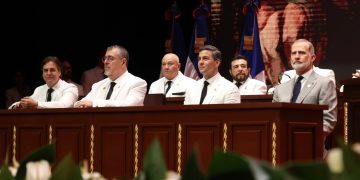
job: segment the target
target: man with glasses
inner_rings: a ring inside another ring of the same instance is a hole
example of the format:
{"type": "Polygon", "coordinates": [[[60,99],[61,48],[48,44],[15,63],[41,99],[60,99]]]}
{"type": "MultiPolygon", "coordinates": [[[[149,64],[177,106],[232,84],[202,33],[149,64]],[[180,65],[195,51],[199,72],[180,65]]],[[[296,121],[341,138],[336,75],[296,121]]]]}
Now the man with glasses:
{"type": "Polygon", "coordinates": [[[123,47],[118,45],[114,45],[107,48],[107,50],[103,59],[104,67],[104,74],[109,77],[92,85],[91,91],[82,99],[76,102],[74,106],[76,108],[99,107],[109,107],[132,106],[142,106],[145,96],[147,88],[147,84],[146,81],[129,73],[127,69],[129,59],[129,55],[127,50],[123,47]]]}
{"type": "Polygon", "coordinates": [[[177,55],[172,53],[169,53],[164,55],[162,59],[161,70],[164,77],[163,77],[152,83],[149,90],[149,94],[165,94],[167,98],[168,97],[184,97],[187,89],[193,87],[193,86],[196,81],[190,78],[185,76],[179,71],[181,66],[179,59],[177,55]]]}

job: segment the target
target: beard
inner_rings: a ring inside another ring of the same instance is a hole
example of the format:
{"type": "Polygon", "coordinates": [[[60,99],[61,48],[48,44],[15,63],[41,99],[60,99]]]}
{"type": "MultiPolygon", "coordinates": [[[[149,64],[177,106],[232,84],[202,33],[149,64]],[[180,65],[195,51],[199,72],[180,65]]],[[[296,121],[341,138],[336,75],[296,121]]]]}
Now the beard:
{"type": "Polygon", "coordinates": [[[295,61],[295,62],[291,64],[293,68],[296,72],[302,72],[306,70],[308,66],[309,67],[311,64],[310,62],[312,61],[305,62],[301,62],[295,61]]]}
{"type": "Polygon", "coordinates": [[[234,76],[234,80],[238,81],[236,82],[241,82],[246,80],[248,76],[246,74],[242,73],[239,73],[234,76]]]}

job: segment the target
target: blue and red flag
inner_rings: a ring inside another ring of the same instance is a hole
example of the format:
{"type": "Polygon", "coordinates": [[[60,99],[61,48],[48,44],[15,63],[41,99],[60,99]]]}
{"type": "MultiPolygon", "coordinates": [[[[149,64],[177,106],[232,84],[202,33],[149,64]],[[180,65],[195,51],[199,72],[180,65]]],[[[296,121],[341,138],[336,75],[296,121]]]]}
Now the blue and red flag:
{"type": "Polygon", "coordinates": [[[185,75],[196,80],[202,77],[202,76],[199,71],[198,66],[198,56],[199,48],[204,46],[210,44],[210,39],[208,27],[208,18],[210,15],[210,11],[208,7],[205,3],[201,3],[198,8],[196,8],[193,12],[193,17],[195,18],[195,22],[190,44],[189,49],[188,56],[185,69],[184,74],[185,75]]]}
{"type": "Polygon", "coordinates": [[[240,42],[240,49],[239,53],[247,58],[251,67],[251,71],[250,72],[251,78],[257,79],[261,81],[266,82],[265,75],[265,71],[260,42],[258,26],[257,17],[256,12],[259,6],[259,0],[247,0],[244,6],[243,11],[245,15],[245,22],[243,31],[242,36],[240,42]]]}

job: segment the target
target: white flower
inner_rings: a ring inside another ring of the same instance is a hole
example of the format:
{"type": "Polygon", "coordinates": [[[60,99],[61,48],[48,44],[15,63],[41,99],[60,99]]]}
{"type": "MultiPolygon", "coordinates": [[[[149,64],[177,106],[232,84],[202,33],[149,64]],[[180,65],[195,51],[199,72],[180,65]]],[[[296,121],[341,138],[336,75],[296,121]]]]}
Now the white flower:
{"type": "Polygon", "coordinates": [[[337,148],[333,148],[335,149],[331,149],[328,154],[326,160],[329,168],[331,172],[336,173],[341,173],[344,169],[343,157],[343,153],[341,149],[337,148]]]}
{"type": "Polygon", "coordinates": [[[165,178],[165,180],[181,180],[181,176],[179,176],[179,174],[173,171],[167,171],[165,178]]]}
{"type": "MultiPolygon", "coordinates": [[[[339,148],[335,148],[330,150],[326,159],[328,166],[331,172],[335,173],[339,173],[343,172],[344,169],[343,154],[342,150],[339,148]]],[[[360,154],[360,143],[354,143],[351,147],[353,151],[359,154],[360,154]]]]}
{"type": "Polygon", "coordinates": [[[85,172],[82,173],[82,178],[85,180],[103,180],[106,179],[102,177],[100,173],[96,172],[91,173],[85,172]]]}
{"type": "Polygon", "coordinates": [[[42,161],[32,162],[28,162],[26,165],[26,180],[48,180],[51,176],[51,169],[49,164],[48,161],[44,160],[40,160],[42,161]]]}
{"type": "Polygon", "coordinates": [[[15,166],[11,166],[9,167],[9,171],[10,171],[12,176],[15,177],[15,176],[17,172],[18,168],[14,167],[15,166]]]}
{"type": "Polygon", "coordinates": [[[360,143],[354,143],[352,146],[352,150],[353,150],[358,153],[360,154],[360,143]]]}

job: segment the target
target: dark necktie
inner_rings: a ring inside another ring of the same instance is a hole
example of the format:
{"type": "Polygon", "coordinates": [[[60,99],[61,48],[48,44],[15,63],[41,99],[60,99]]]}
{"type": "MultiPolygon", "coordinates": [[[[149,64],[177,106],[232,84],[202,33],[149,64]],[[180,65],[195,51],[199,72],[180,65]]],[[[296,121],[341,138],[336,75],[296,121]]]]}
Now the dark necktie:
{"type": "Polygon", "coordinates": [[[167,88],[165,92],[166,95],[167,93],[171,87],[172,83],[172,81],[167,81],[166,84],[167,84],[167,88]]]}
{"type": "Polygon", "coordinates": [[[110,99],[111,95],[113,91],[114,87],[116,84],[115,82],[111,82],[110,84],[110,88],[107,94],[106,99],[106,100],[110,99]]]}
{"type": "Polygon", "coordinates": [[[200,104],[202,104],[206,96],[207,92],[207,86],[210,84],[206,81],[204,81],[204,84],[201,95],[200,104]]]}
{"type": "Polygon", "coordinates": [[[51,95],[54,90],[51,88],[50,87],[47,91],[47,93],[46,102],[50,102],[52,98],[51,95]]]}
{"type": "Polygon", "coordinates": [[[239,88],[242,84],[243,83],[237,82],[234,84],[239,88]]]}
{"type": "Polygon", "coordinates": [[[291,103],[295,103],[298,96],[300,92],[301,88],[301,80],[304,78],[301,76],[299,76],[296,81],[293,91],[293,95],[291,99],[291,103]]]}

